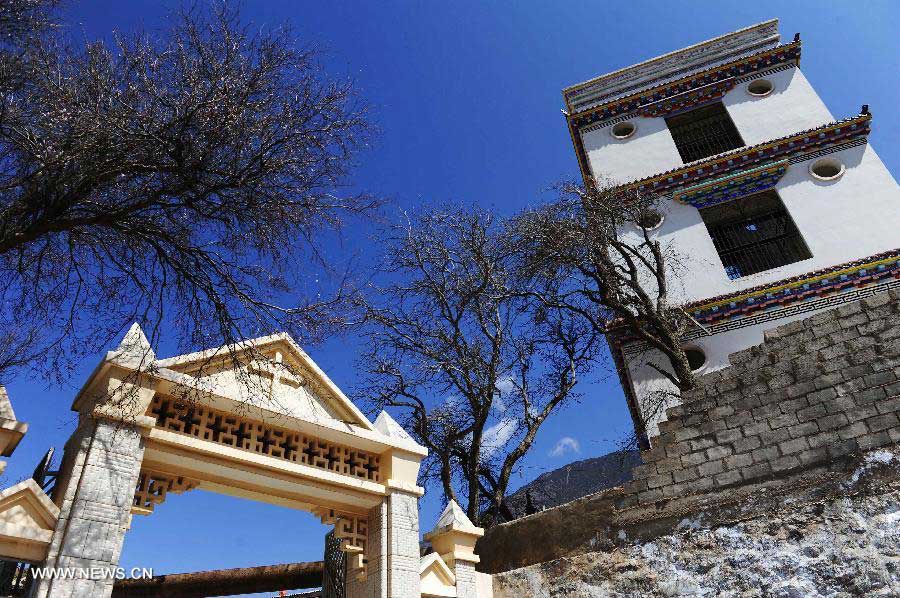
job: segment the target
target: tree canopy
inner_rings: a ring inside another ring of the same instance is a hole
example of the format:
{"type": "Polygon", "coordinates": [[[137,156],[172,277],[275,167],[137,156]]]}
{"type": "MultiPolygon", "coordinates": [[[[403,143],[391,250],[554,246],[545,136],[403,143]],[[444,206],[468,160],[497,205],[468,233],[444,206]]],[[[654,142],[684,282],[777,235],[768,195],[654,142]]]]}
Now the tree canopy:
{"type": "Polygon", "coordinates": [[[218,345],[281,328],[305,339],[340,314],[333,308],[342,295],[339,279],[320,296],[312,279],[325,265],[316,261],[317,235],[339,225],[349,215],[366,213],[374,204],[368,196],[346,192],[354,159],[372,132],[351,82],[329,77],[318,64],[314,48],[302,45],[289,29],[265,30],[251,28],[232,10],[193,8],[176,14],[159,36],[140,32],[117,35],[112,46],[101,41],[73,44],[54,18],[54,1],[10,0],[0,10],[0,288],[0,377],[37,356],[54,370],[67,359],[97,350],[136,319],[152,332],[164,321],[168,336],[194,347],[218,345]]]}

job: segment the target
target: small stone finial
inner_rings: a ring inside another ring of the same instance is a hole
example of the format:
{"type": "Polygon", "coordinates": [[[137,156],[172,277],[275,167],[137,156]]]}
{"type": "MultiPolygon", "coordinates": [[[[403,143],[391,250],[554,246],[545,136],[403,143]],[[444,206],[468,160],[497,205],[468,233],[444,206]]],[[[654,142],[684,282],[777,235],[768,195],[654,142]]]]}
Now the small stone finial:
{"type": "MultiPolygon", "coordinates": [[[[16,416],[14,412],[5,387],[0,385],[0,425],[0,455],[7,457],[11,456],[13,452],[28,429],[28,424],[17,421],[16,416]]],[[[0,473],[2,473],[6,465],[6,462],[0,462],[0,473]]]]}
{"type": "Polygon", "coordinates": [[[412,441],[413,440],[409,434],[404,430],[402,426],[393,419],[386,411],[382,410],[374,422],[374,428],[383,435],[412,441]]]}
{"type": "Polygon", "coordinates": [[[795,42],[799,42],[800,40],[800,33],[798,32],[796,33],[795,34],[793,40],[795,42]]]}
{"type": "Polygon", "coordinates": [[[861,110],[861,114],[864,115],[868,115],[869,113],[869,105],[867,104],[863,104],[861,110]]]}
{"type": "Polygon", "coordinates": [[[155,361],[156,357],[148,340],[139,324],[135,322],[131,326],[122,339],[117,347],[112,353],[115,358],[131,361],[136,361],[140,363],[149,363],[155,361]]]}
{"type": "Polygon", "coordinates": [[[424,535],[425,540],[430,542],[435,552],[439,554],[451,568],[454,568],[457,560],[470,563],[478,563],[480,559],[475,552],[475,547],[478,539],[484,535],[484,530],[474,525],[466,514],[455,501],[451,499],[440,516],[433,531],[424,535]]]}
{"type": "Polygon", "coordinates": [[[474,525],[466,514],[456,502],[452,498],[448,503],[437,521],[436,528],[438,529],[450,526],[466,528],[474,528],[474,525]]]}
{"type": "Polygon", "coordinates": [[[5,386],[0,386],[0,418],[10,420],[17,420],[7,392],[5,386]]]}

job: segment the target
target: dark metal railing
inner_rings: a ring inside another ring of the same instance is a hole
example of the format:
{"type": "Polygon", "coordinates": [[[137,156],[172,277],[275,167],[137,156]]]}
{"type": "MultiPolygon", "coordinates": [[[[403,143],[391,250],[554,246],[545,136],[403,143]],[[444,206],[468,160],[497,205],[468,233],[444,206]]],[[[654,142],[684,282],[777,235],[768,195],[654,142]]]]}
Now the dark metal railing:
{"type": "Polygon", "coordinates": [[[0,560],[0,596],[5,596],[14,597],[25,596],[30,587],[31,581],[29,570],[31,566],[29,563],[14,561],[0,560]]]}
{"type": "Polygon", "coordinates": [[[50,497],[54,489],[59,472],[53,468],[54,447],[50,447],[34,470],[32,478],[44,491],[50,497]]]}
{"type": "Polygon", "coordinates": [[[720,224],[709,229],[714,244],[730,279],[734,279],[760,272],[809,258],[811,255],[789,215],[784,210],[759,215],[743,220],[720,224]]]}
{"type": "Polygon", "coordinates": [[[721,104],[715,104],[667,119],[669,128],[682,160],[687,163],[744,146],[743,141],[730,117],[721,104]]]}
{"type": "Polygon", "coordinates": [[[336,538],[333,530],[326,535],[325,541],[324,564],[322,586],[322,598],[345,598],[346,586],[346,554],[341,549],[341,538],[336,538]]]}

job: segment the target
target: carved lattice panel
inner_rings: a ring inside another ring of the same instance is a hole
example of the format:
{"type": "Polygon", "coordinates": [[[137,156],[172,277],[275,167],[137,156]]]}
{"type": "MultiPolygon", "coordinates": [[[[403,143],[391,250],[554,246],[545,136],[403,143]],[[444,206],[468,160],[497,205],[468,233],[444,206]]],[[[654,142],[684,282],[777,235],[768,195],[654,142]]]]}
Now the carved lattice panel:
{"type": "Polygon", "coordinates": [[[366,575],[366,548],[368,536],[368,523],[365,517],[329,509],[318,509],[313,512],[319,516],[323,524],[334,525],[333,536],[339,543],[339,550],[348,556],[345,560],[347,570],[354,573],[359,580],[364,580],[366,575]]]}
{"type": "Polygon", "coordinates": [[[379,455],[350,448],[262,422],[250,420],[207,407],[156,394],[147,413],[156,418],[156,427],[192,436],[199,439],[237,448],[365,480],[376,482],[380,481],[379,455]]]}
{"type": "Polygon", "coordinates": [[[133,502],[134,512],[141,514],[148,514],[153,511],[156,506],[164,502],[169,493],[179,494],[197,487],[197,482],[178,476],[173,476],[156,472],[142,470],[139,476],[133,502]]]}

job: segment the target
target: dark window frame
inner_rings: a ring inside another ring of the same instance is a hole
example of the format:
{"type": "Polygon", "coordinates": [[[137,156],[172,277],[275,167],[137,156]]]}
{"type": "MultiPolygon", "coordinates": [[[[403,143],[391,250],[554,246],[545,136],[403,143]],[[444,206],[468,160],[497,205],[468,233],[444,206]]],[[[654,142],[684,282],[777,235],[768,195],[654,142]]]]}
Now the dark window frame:
{"type": "Polygon", "coordinates": [[[699,210],[728,277],[733,280],[809,259],[812,255],[798,228],[775,190],[768,190],[739,198],[699,210]]]}
{"type": "Polygon", "coordinates": [[[666,117],[666,123],[681,157],[684,163],[692,162],[745,146],[745,144],[733,121],[721,101],[708,104],[677,115],[666,117]]]}

